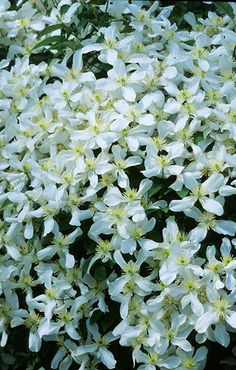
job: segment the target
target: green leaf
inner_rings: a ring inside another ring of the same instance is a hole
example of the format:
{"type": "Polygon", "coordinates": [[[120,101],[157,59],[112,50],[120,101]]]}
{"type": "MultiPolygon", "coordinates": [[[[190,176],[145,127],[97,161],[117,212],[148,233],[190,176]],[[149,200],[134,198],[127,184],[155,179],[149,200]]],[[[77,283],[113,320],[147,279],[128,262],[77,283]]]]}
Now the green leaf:
{"type": "Polygon", "coordinates": [[[68,47],[72,49],[75,50],[79,49],[82,45],[80,43],[70,40],[66,41],[64,41],[59,45],[57,45],[57,49],[59,50],[62,49],[66,49],[64,48],[68,47]]]}
{"type": "Polygon", "coordinates": [[[113,269],[114,265],[115,267],[115,262],[111,260],[109,260],[108,263],[110,269],[113,269]]]}
{"type": "Polygon", "coordinates": [[[214,2],[215,7],[218,9],[223,10],[225,14],[227,14],[230,18],[234,19],[235,17],[233,9],[229,3],[227,2],[214,2]]]}
{"type": "Polygon", "coordinates": [[[110,326],[114,324],[118,318],[117,315],[117,313],[113,312],[112,313],[112,314],[105,316],[105,317],[101,322],[101,326],[104,332],[106,332],[110,327],[110,326]]]}
{"type": "Polygon", "coordinates": [[[63,5],[60,9],[60,14],[63,15],[67,12],[70,7],[71,6],[64,4],[66,5],[63,5]]]}
{"type": "Polygon", "coordinates": [[[180,198],[182,198],[186,197],[189,192],[189,190],[188,189],[184,189],[180,191],[177,191],[177,195],[178,194],[180,198]]]}
{"type": "Polygon", "coordinates": [[[43,36],[54,31],[65,27],[65,25],[63,24],[54,24],[56,25],[51,25],[47,27],[41,32],[40,31],[40,36],[43,36]]]}
{"type": "Polygon", "coordinates": [[[220,363],[224,365],[228,365],[229,366],[225,368],[229,369],[227,368],[235,369],[236,363],[236,359],[232,357],[229,357],[229,358],[221,360],[220,363]]]}
{"type": "Polygon", "coordinates": [[[157,193],[162,189],[163,185],[164,184],[156,185],[154,184],[151,188],[148,193],[149,195],[149,197],[151,197],[157,193]]]}
{"type": "Polygon", "coordinates": [[[195,42],[195,40],[188,40],[184,42],[186,43],[185,44],[192,46],[194,46],[195,42]]]}
{"type": "Polygon", "coordinates": [[[80,5],[77,10],[76,13],[77,11],[77,15],[80,15],[82,13],[83,9],[83,5],[80,5]]]}
{"type": "Polygon", "coordinates": [[[84,276],[88,269],[89,264],[91,260],[93,257],[94,256],[91,256],[85,260],[82,266],[82,277],[84,276]]]}
{"type": "Polygon", "coordinates": [[[200,134],[196,136],[195,139],[195,143],[197,144],[201,141],[203,140],[203,136],[204,135],[200,134]]]}
{"type": "Polygon", "coordinates": [[[97,322],[102,316],[103,314],[102,312],[97,310],[98,311],[94,311],[90,319],[91,324],[93,324],[97,322]]]}
{"type": "Polygon", "coordinates": [[[1,205],[0,206],[0,210],[4,210],[8,205],[12,203],[9,199],[5,199],[1,205]]]}
{"type": "Polygon", "coordinates": [[[8,49],[7,47],[1,47],[0,50],[0,59],[5,59],[7,57],[8,49]]]}
{"type": "Polygon", "coordinates": [[[107,278],[106,269],[103,265],[99,265],[96,269],[94,274],[94,278],[98,281],[100,282],[106,279],[107,278]]]}
{"type": "Polygon", "coordinates": [[[52,36],[50,37],[49,37],[43,40],[36,44],[32,50],[34,50],[41,47],[50,45],[54,43],[58,43],[59,46],[62,42],[67,41],[64,37],[60,36],[52,36]]]}

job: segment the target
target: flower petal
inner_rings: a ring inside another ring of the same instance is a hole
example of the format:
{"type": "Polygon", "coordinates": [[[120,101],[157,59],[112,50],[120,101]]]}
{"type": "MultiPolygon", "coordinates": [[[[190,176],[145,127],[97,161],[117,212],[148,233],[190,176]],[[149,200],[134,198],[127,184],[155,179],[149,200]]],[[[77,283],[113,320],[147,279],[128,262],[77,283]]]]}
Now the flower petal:
{"type": "Polygon", "coordinates": [[[195,201],[191,195],[180,200],[175,200],[171,201],[169,206],[170,210],[174,211],[175,212],[180,212],[186,209],[190,208],[194,205],[195,201]]]}
{"type": "Polygon", "coordinates": [[[203,197],[200,201],[201,204],[204,209],[209,212],[217,215],[220,216],[223,214],[224,210],[222,205],[217,201],[211,198],[203,197]]]}

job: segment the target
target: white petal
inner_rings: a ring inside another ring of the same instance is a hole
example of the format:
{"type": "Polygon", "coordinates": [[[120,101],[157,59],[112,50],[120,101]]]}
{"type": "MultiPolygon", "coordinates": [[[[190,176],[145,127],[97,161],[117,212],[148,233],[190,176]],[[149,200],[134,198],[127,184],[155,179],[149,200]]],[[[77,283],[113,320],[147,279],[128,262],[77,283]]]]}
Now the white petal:
{"type": "Polygon", "coordinates": [[[157,91],[159,92],[148,94],[147,94],[141,99],[140,103],[139,103],[141,107],[142,107],[144,111],[153,103],[155,103],[156,106],[160,108],[162,107],[165,100],[164,94],[160,91],[157,91]]]}
{"type": "Polygon", "coordinates": [[[113,355],[108,349],[103,347],[104,348],[100,348],[99,351],[100,358],[103,363],[108,369],[113,369],[114,367],[115,369],[116,361],[113,355]]]}
{"type": "Polygon", "coordinates": [[[173,344],[179,347],[185,351],[188,352],[192,350],[192,346],[191,345],[187,340],[183,338],[178,338],[178,337],[172,341],[172,345],[173,344]]]}
{"type": "Polygon", "coordinates": [[[0,63],[0,69],[2,69],[8,66],[9,65],[9,61],[7,59],[3,59],[0,63]]]}
{"type": "Polygon", "coordinates": [[[179,200],[175,200],[171,201],[169,207],[172,211],[176,212],[180,212],[188,208],[190,208],[194,205],[195,201],[194,201],[193,197],[189,196],[179,200]]]}
{"type": "MultiPolygon", "coordinates": [[[[40,338],[41,338],[46,335],[48,335],[57,334],[60,328],[60,326],[56,323],[52,323],[48,320],[45,320],[41,322],[38,328],[38,333],[40,338]]],[[[55,308],[55,303],[54,306],[55,308]]]]}
{"type": "Polygon", "coordinates": [[[5,347],[6,343],[7,343],[8,335],[4,329],[2,332],[1,342],[0,343],[1,347],[5,347]]]}
{"type": "Polygon", "coordinates": [[[136,241],[133,239],[126,239],[128,240],[123,240],[121,243],[121,249],[122,253],[126,253],[133,254],[136,249],[136,241]]]}
{"type": "Polygon", "coordinates": [[[36,22],[31,24],[31,28],[37,31],[42,31],[44,29],[45,25],[43,22],[36,22]]]}
{"type": "Polygon", "coordinates": [[[107,193],[104,197],[103,199],[104,203],[110,207],[111,206],[115,206],[119,204],[122,200],[122,195],[119,189],[115,187],[111,187],[107,193]]]}
{"type": "Polygon", "coordinates": [[[171,79],[175,77],[176,77],[177,73],[177,69],[175,67],[171,66],[170,66],[166,68],[163,75],[162,76],[162,77],[167,79],[171,79]]]}
{"type": "Polygon", "coordinates": [[[189,189],[192,190],[197,187],[198,183],[195,177],[190,173],[184,173],[183,176],[184,185],[189,189]]]}
{"type": "Polygon", "coordinates": [[[164,87],[165,89],[168,93],[170,95],[174,97],[178,95],[180,91],[179,90],[178,88],[174,83],[170,82],[164,87]]]}
{"type": "Polygon", "coordinates": [[[22,257],[21,256],[19,252],[15,246],[7,246],[6,244],[6,250],[9,256],[12,256],[10,257],[14,260],[18,260],[22,257]]]}
{"type": "Polygon", "coordinates": [[[120,236],[125,239],[129,239],[130,237],[130,235],[128,231],[126,226],[128,225],[125,222],[121,221],[122,222],[118,222],[117,225],[117,230],[120,236]]]}
{"type": "Polygon", "coordinates": [[[180,363],[181,361],[178,357],[174,356],[171,356],[166,359],[167,360],[162,360],[158,361],[158,365],[161,367],[163,367],[169,369],[173,369],[177,367],[180,363]]]}
{"type": "Polygon", "coordinates": [[[107,62],[112,65],[116,62],[118,55],[117,51],[109,49],[106,52],[106,54],[107,62]]]}
{"type": "Polygon", "coordinates": [[[218,323],[215,328],[215,333],[214,331],[216,341],[222,345],[223,346],[227,348],[230,342],[230,337],[228,333],[225,328],[225,325],[222,323],[218,323]]]}
{"type": "Polygon", "coordinates": [[[33,236],[34,228],[33,230],[33,225],[32,221],[28,222],[27,221],[24,232],[24,237],[27,239],[31,239],[33,236]]]}
{"type": "Polygon", "coordinates": [[[225,317],[226,322],[231,326],[231,327],[236,328],[236,312],[232,311],[231,310],[230,314],[225,317]]]}
{"type": "Polygon", "coordinates": [[[135,278],[135,282],[143,291],[148,292],[152,291],[152,283],[148,280],[144,278],[140,277],[139,278],[135,278]]]}
{"type": "Polygon", "coordinates": [[[29,347],[30,351],[34,352],[38,352],[41,346],[41,340],[37,331],[33,332],[34,331],[30,331],[29,336],[29,347]]]}
{"type": "Polygon", "coordinates": [[[221,187],[219,191],[219,194],[223,196],[229,196],[235,194],[236,194],[236,188],[232,186],[228,185],[225,185],[221,187]]]}
{"type": "Polygon", "coordinates": [[[126,76],[127,72],[126,73],[126,68],[125,63],[121,60],[120,59],[115,62],[114,67],[112,71],[113,73],[114,71],[117,77],[122,77],[126,76]]]}
{"type": "Polygon", "coordinates": [[[200,199],[200,202],[203,208],[207,211],[211,213],[213,213],[219,216],[221,216],[223,214],[224,210],[222,205],[217,201],[211,198],[203,197],[204,198],[200,199]]]}
{"type": "Polygon", "coordinates": [[[37,252],[37,255],[39,259],[49,258],[53,256],[56,252],[56,251],[55,247],[51,246],[44,248],[37,252]]]}
{"type": "Polygon", "coordinates": [[[147,251],[155,249],[160,248],[160,247],[159,243],[156,242],[152,240],[147,239],[145,240],[141,240],[139,243],[142,248],[147,251]]]}
{"type": "Polygon", "coordinates": [[[146,126],[151,126],[155,124],[156,122],[154,116],[151,114],[145,114],[141,116],[138,120],[139,124],[146,126]]]}
{"type": "Polygon", "coordinates": [[[18,221],[21,222],[24,220],[27,213],[29,209],[29,204],[26,203],[23,208],[20,212],[18,216],[18,221]]]}
{"type": "Polygon", "coordinates": [[[211,228],[219,234],[228,235],[234,236],[236,233],[236,223],[232,221],[224,220],[219,220],[214,227],[211,228]]]}
{"type": "Polygon", "coordinates": [[[129,326],[128,325],[126,320],[123,320],[113,329],[112,334],[115,336],[119,335],[125,331],[127,330],[125,329],[129,326]]]}
{"type": "Polygon", "coordinates": [[[71,338],[75,340],[79,340],[81,338],[73,326],[72,322],[71,324],[66,325],[65,330],[66,328],[66,331],[71,338]]]}
{"type": "Polygon", "coordinates": [[[209,193],[212,193],[217,192],[220,188],[220,187],[224,185],[224,177],[223,175],[218,173],[214,173],[204,182],[203,183],[201,187],[203,189],[207,189],[205,190],[209,193]]]}
{"type": "Polygon", "coordinates": [[[203,226],[199,226],[195,228],[189,233],[189,239],[194,242],[198,243],[205,239],[207,235],[207,227],[203,226]]]}
{"type": "Polygon", "coordinates": [[[170,165],[168,169],[169,173],[173,175],[178,175],[183,171],[184,167],[182,166],[174,165],[170,165]]]}
{"type": "Polygon", "coordinates": [[[123,114],[127,113],[130,108],[129,104],[124,100],[119,100],[115,102],[114,103],[114,107],[115,107],[117,111],[123,115],[123,114]]]}
{"type": "Polygon", "coordinates": [[[217,314],[211,311],[210,311],[208,312],[207,312],[198,319],[195,326],[195,330],[199,333],[205,333],[208,329],[208,327],[215,323],[217,320],[217,314]]]}
{"type": "Polygon", "coordinates": [[[65,264],[66,268],[73,268],[74,264],[75,264],[75,260],[74,256],[67,252],[66,254],[65,252],[65,257],[66,261],[65,264]]]}
{"type": "Polygon", "coordinates": [[[201,118],[208,118],[209,116],[212,112],[210,108],[204,107],[206,108],[200,109],[197,111],[197,116],[201,118]]]}
{"type": "Polygon", "coordinates": [[[82,48],[83,49],[78,52],[80,53],[77,53],[79,57],[82,53],[84,53],[82,54],[88,53],[92,51],[100,51],[105,47],[99,44],[89,44],[82,48]]]}
{"type": "Polygon", "coordinates": [[[15,192],[12,192],[8,193],[8,198],[11,202],[16,203],[21,203],[27,200],[26,196],[24,194],[15,192]]]}
{"type": "Polygon", "coordinates": [[[51,368],[53,369],[57,369],[59,364],[64,357],[65,355],[64,349],[59,349],[53,359],[51,363],[51,368]]]}
{"type": "Polygon", "coordinates": [[[123,86],[122,89],[123,96],[127,101],[134,102],[136,98],[136,94],[134,90],[133,89],[133,88],[127,86],[123,86]]]}
{"type": "MultiPolygon", "coordinates": [[[[117,140],[118,136],[116,133],[110,132],[106,132],[108,133],[101,133],[101,134],[97,136],[96,140],[97,144],[102,148],[100,149],[105,149],[109,147],[111,144],[117,140]]],[[[107,165],[106,167],[104,163],[103,165],[103,169],[100,169],[100,173],[97,171],[95,171],[99,174],[104,173],[110,170],[109,168],[107,171],[107,167],[108,165],[108,168],[112,166],[108,164],[107,165]]]]}
{"type": "Polygon", "coordinates": [[[143,195],[144,194],[152,187],[153,182],[151,180],[145,179],[143,180],[142,180],[139,186],[139,188],[138,193],[143,195]]]}
{"type": "Polygon", "coordinates": [[[198,299],[196,293],[190,293],[191,299],[191,306],[194,313],[198,316],[202,316],[204,313],[204,309],[203,305],[198,299]]]}
{"type": "Polygon", "coordinates": [[[119,252],[121,251],[116,250],[114,253],[114,258],[117,264],[123,269],[125,268],[127,264],[126,263],[121,253],[119,252]]]}
{"type": "Polygon", "coordinates": [[[129,150],[134,152],[138,150],[139,146],[139,142],[138,139],[134,138],[135,137],[128,136],[126,139],[127,144],[129,148],[129,150]]]}
{"type": "Polygon", "coordinates": [[[86,345],[82,345],[77,348],[74,352],[75,357],[76,356],[80,356],[86,353],[94,353],[97,349],[98,346],[95,344],[90,344],[86,345]]]}
{"type": "Polygon", "coordinates": [[[120,119],[122,118],[118,119],[117,119],[113,122],[112,122],[110,126],[111,130],[117,131],[121,131],[129,125],[129,121],[125,119],[120,119]]]}
{"type": "Polygon", "coordinates": [[[62,360],[62,361],[59,366],[59,370],[69,370],[70,367],[73,361],[71,357],[67,356],[62,360]]]}
{"type": "Polygon", "coordinates": [[[98,235],[107,231],[108,230],[110,230],[110,222],[107,220],[103,220],[103,219],[95,222],[91,227],[89,231],[90,234],[91,232],[91,235],[98,235]]]}
{"type": "Polygon", "coordinates": [[[146,214],[142,206],[140,205],[135,208],[135,213],[132,217],[132,221],[135,222],[140,222],[144,220],[146,216],[146,214]]]}
{"type": "Polygon", "coordinates": [[[137,156],[132,156],[134,157],[128,157],[130,158],[126,159],[126,168],[133,166],[139,165],[142,161],[142,159],[141,158],[137,156]]]}
{"type": "Polygon", "coordinates": [[[122,300],[120,308],[120,315],[122,319],[124,319],[128,316],[129,308],[129,304],[131,296],[130,296],[132,293],[128,294],[127,294],[122,297],[122,300]]]}
{"type": "Polygon", "coordinates": [[[199,362],[205,360],[208,352],[208,349],[207,348],[203,346],[204,347],[201,347],[197,350],[195,355],[194,358],[197,362],[199,362]]]}
{"type": "Polygon", "coordinates": [[[201,69],[205,72],[206,72],[208,71],[210,66],[209,65],[209,64],[206,60],[200,59],[198,62],[201,69]]]}
{"type": "Polygon", "coordinates": [[[177,267],[174,269],[168,269],[165,264],[163,264],[159,271],[160,279],[164,284],[168,285],[172,283],[175,279],[177,275],[177,267]]]}
{"type": "Polygon", "coordinates": [[[174,114],[178,112],[181,106],[181,103],[178,102],[173,99],[169,99],[165,105],[164,108],[164,112],[172,114],[174,114]]]}
{"type": "Polygon", "coordinates": [[[127,275],[116,279],[116,280],[109,285],[109,293],[112,297],[113,294],[114,296],[120,293],[123,289],[125,285],[129,280],[129,278],[127,275]]]}
{"type": "MultiPolygon", "coordinates": [[[[233,290],[236,284],[236,280],[234,276],[233,277],[233,272],[230,272],[226,274],[225,285],[228,290],[233,290]]],[[[236,267],[236,262],[233,268],[234,272],[236,268],[236,267]]]]}
{"type": "Polygon", "coordinates": [[[45,236],[50,233],[53,229],[54,225],[54,220],[53,218],[49,218],[45,220],[44,225],[44,233],[43,235],[45,236]]]}

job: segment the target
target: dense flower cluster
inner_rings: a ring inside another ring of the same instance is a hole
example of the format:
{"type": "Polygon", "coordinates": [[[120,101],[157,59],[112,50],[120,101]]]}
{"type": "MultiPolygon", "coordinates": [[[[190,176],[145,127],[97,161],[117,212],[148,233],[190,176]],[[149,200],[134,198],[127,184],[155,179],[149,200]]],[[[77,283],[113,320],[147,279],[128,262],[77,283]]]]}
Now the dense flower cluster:
{"type": "MultiPolygon", "coordinates": [[[[134,366],[139,370],[172,369],[205,369],[208,341],[217,342],[226,347],[230,344],[230,334],[236,327],[236,267],[235,248],[236,221],[231,209],[236,192],[236,86],[236,75],[233,54],[236,35],[233,22],[228,15],[220,16],[210,11],[206,19],[196,19],[193,13],[185,14],[186,30],[180,30],[168,20],[174,6],[161,8],[156,0],[152,5],[144,1],[110,1],[109,7],[101,6],[101,10],[110,14],[110,25],[99,29],[87,39],[88,28],[83,30],[82,47],[74,52],[69,48],[62,61],[56,57],[50,62],[31,63],[30,56],[41,32],[47,27],[59,22],[77,25],[80,20],[78,12],[80,1],[64,0],[53,2],[33,1],[19,2],[17,10],[11,10],[9,0],[0,0],[1,42],[9,47],[8,57],[0,62],[0,126],[0,207],[2,219],[0,223],[0,324],[1,346],[6,347],[9,333],[21,325],[27,328],[29,351],[38,352],[44,341],[58,342],[58,351],[52,355],[51,369],[68,370],[74,361],[80,369],[98,369],[101,362],[108,369],[116,368],[116,360],[109,344],[115,341],[125,347],[131,347],[134,366]],[[117,314],[112,318],[113,305],[119,306],[117,314]],[[96,57],[102,70],[92,66],[96,57]]],[[[59,26],[51,35],[60,35],[59,26]]]]}

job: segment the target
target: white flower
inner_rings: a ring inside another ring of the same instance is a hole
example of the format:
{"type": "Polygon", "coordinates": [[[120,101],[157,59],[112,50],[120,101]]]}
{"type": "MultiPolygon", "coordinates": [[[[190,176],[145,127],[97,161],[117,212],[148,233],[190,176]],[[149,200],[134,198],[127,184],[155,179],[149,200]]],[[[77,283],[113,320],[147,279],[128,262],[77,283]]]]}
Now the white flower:
{"type": "Polygon", "coordinates": [[[200,185],[191,173],[184,173],[183,176],[184,185],[191,190],[191,194],[189,196],[185,197],[181,200],[174,200],[170,202],[170,209],[175,212],[180,212],[184,210],[192,207],[198,200],[203,208],[208,212],[221,216],[223,213],[223,207],[221,203],[211,197],[207,197],[206,195],[212,195],[220,189],[224,184],[224,176],[220,174],[216,173],[213,174],[206,180],[200,185]]]}
{"type": "Polygon", "coordinates": [[[174,147],[170,147],[168,154],[162,154],[158,155],[157,152],[158,152],[157,148],[153,147],[148,147],[147,154],[145,160],[145,170],[141,171],[146,177],[150,177],[157,176],[163,178],[167,178],[173,175],[179,175],[183,171],[184,167],[180,165],[174,163],[174,158],[177,162],[176,158],[183,156],[183,144],[178,144],[174,147]]]}
{"type": "MultiPolygon", "coordinates": [[[[156,223],[154,217],[149,220],[145,217],[144,221],[138,221],[137,222],[135,218],[136,212],[132,218],[136,221],[134,222],[128,219],[124,225],[124,227],[120,228],[119,232],[120,236],[119,235],[115,235],[113,240],[116,247],[120,249],[122,253],[126,253],[133,254],[136,250],[138,245],[142,245],[143,239],[145,234],[151,231],[154,227],[156,223]]],[[[136,210],[139,217],[140,213],[138,207],[136,210]]]]}
{"type": "Polygon", "coordinates": [[[81,231],[78,227],[75,231],[70,234],[66,236],[60,233],[58,233],[54,236],[53,243],[49,246],[45,248],[40,250],[37,254],[40,260],[41,259],[47,259],[52,257],[57,253],[61,258],[62,265],[65,265],[66,268],[71,268],[74,266],[75,260],[73,255],[69,253],[68,248],[69,250],[69,245],[73,243],[77,237],[81,234],[81,231]]]}
{"type": "Polygon", "coordinates": [[[81,345],[74,350],[73,353],[73,357],[77,357],[87,353],[93,353],[97,358],[101,360],[104,365],[109,369],[115,368],[116,362],[112,353],[106,348],[109,344],[110,342],[115,340],[117,338],[112,335],[112,333],[108,333],[103,336],[99,334],[98,327],[96,324],[90,325],[88,321],[87,322],[87,327],[89,331],[92,335],[93,341],[88,344],[81,345]]]}
{"type": "Polygon", "coordinates": [[[230,220],[226,220],[222,219],[217,220],[213,213],[207,212],[202,212],[196,207],[194,206],[190,209],[183,210],[188,217],[192,218],[199,223],[191,232],[191,238],[198,242],[204,240],[207,235],[208,230],[211,229],[218,233],[218,234],[235,236],[236,230],[236,223],[230,220]]]}
{"type": "Polygon", "coordinates": [[[225,321],[230,327],[235,328],[236,326],[236,312],[232,309],[235,302],[235,298],[232,294],[225,297],[221,297],[219,296],[213,301],[208,306],[205,312],[202,316],[197,319],[195,326],[195,330],[199,333],[206,333],[213,324],[215,325],[214,334],[216,341],[220,343],[224,346],[228,346],[230,341],[230,337],[226,330],[224,323],[225,321]]]}
{"type": "Polygon", "coordinates": [[[181,361],[180,365],[176,369],[179,370],[193,369],[197,367],[199,370],[203,370],[205,367],[207,353],[208,351],[206,347],[200,347],[196,352],[194,356],[193,355],[194,350],[189,353],[185,353],[184,351],[179,348],[178,348],[176,353],[178,357],[181,361]]]}
{"type": "Polygon", "coordinates": [[[136,97],[136,90],[138,89],[138,85],[143,79],[145,75],[145,71],[138,71],[138,70],[134,72],[129,75],[125,66],[124,62],[118,59],[114,64],[112,69],[108,70],[108,79],[101,79],[100,81],[99,88],[104,89],[108,91],[112,91],[120,90],[122,95],[124,99],[130,102],[134,102],[136,97]]]}
{"type": "MultiPolygon", "coordinates": [[[[190,343],[186,338],[191,331],[191,327],[186,324],[186,319],[185,315],[181,315],[176,312],[171,315],[171,324],[169,328],[168,323],[156,322],[156,328],[154,323],[152,323],[154,329],[155,329],[160,333],[161,337],[156,344],[162,348],[162,351],[166,351],[170,344],[174,345],[188,352],[191,351],[192,347],[190,343]]],[[[149,343],[149,340],[146,341],[149,343]]],[[[151,341],[150,344],[151,346],[151,341]]]]}
{"type": "MultiPolygon", "coordinates": [[[[8,335],[18,326],[25,325],[29,334],[28,346],[30,351],[39,352],[43,341],[58,343],[58,350],[52,356],[50,368],[64,370],[74,366],[81,370],[120,367],[108,346],[116,338],[121,346],[131,347],[134,366],[140,369],[205,369],[207,351],[204,346],[195,351],[188,339],[195,335],[196,344],[212,341],[227,347],[230,343],[230,332],[236,329],[235,287],[236,280],[234,252],[236,227],[233,213],[236,167],[235,140],[236,136],[235,39],[233,19],[226,15],[220,16],[212,11],[199,19],[189,12],[184,17],[189,26],[173,24],[170,15],[175,6],[160,6],[159,1],[113,1],[97,5],[91,1],[54,0],[47,2],[36,0],[18,0],[14,6],[9,0],[2,0],[0,6],[0,41],[3,59],[0,63],[0,292],[0,345],[5,347],[8,335]],[[89,14],[98,12],[100,19],[88,19],[89,14]],[[174,218],[168,214],[172,212],[181,212],[174,218]],[[44,46],[35,48],[40,41],[44,46]]],[[[236,6],[231,2],[227,7],[236,13],[236,6]]]]}
{"type": "Polygon", "coordinates": [[[144,278],[139,275],[140,267],[146,258],[145,254],[141,251],[139,252],[136,263],[131,260],[127,263],[122,256],[121,252],[117,250],[114,253],[114,258],[116,262],[121,268],[124,273],[124,275],[116,279],[116,280],[109,284],[109,292],[111,296],[119,294],[124,288],[127,283],[131,280],[140,288],[146,292],[151,292],[153,288],[153,284],[147,279],[149,278],[144,278]]]}
{"type": "Polygon", "coordinates": [[[172,356],[164,355],[164,351],[158,349],[158,348],[156,349],[150,350],[149,353],[145,353],[140,350],[134,350],[133,354],[133,358],[135,362],[141,363],[145,364],[140,366],[139,365],[138,369],[143,370],[145,369],[150,370],[155,370],[157,366],[162,368],[169,369],[175,369],[180,364],[180,360],[176,356],[172,356]]]}

